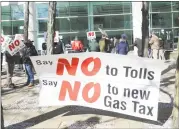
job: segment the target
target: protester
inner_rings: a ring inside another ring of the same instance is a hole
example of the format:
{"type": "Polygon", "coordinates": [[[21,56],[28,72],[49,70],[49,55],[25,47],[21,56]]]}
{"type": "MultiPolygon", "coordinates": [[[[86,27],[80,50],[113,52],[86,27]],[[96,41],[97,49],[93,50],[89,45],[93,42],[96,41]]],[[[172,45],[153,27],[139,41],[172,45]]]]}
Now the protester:
{"type": "Polygon", "coordinates": [[[84,47],[82,41],[78,40],[78,37],[76,36],[74,41],[71,42],[72,50],[74,50],[75,53],[83,52],[84,51],[84,47]]]}
{"type": "Polygon", "coordinates": [[[34,76],[33,67],[32,63],[30,59],[30,56],[37,56],[38,54],[36,50],[34,44],[33,46],[32,41],[28,40],[25,44],[26,45],[23,51],[22,57],[24,65],[25,65],[25,68],[27,76],[28,76],[27,81],[25,85],[29,87],[35,86],[34,85],[34,76]]]}
{"type": "Polygon", "coordinates": [[[139,57],[142,57],[142,40],[138,38],[135,38],[135,40],[133,46],[136,46],[137,48],[137,52],[139,57]]]}
{"type": "Polygon", "coordinates": [[[103,34],[99,42],[100,53],[101,52],[105,52],[105,42],[106,36],[104,35],[103,34]]]}
{"type": "Polygon", "coordinates": [[[63,48],[63,44],[60,40],[57,44],[57,42],[54,42],[53,47],[53,51],[52,49],[53,54],[63,54],[64,52],[63,48]]]}
{"type": "Polygon", "coordinates": [[[2,73],[2,69],[3,59],[3,53],[1,51],[1,71],[2,73]]]}
{"type": "Polygon", "coordinates": [[[89,43],[89,51],[92,52],[99,52],[99,45],[96,40],[97,39],[91,39],[89,43]]]}
{"type": "Polygon", "coordinates": [[[15,63],[15,59],[14,56],[11,56],[8,51],[5,51],[5,56],[7,64],[7,87],[12,88],[14,88],[15,84],[14,86],[14,83],[12,83],[12,80],[15,63]]]}
{"type": "Polygon", "coordinates": [[[116,46],[119,42],[118,38],[117,37],[116,35],[113,39],[113,47],[111,53],[116,53],[116,46]]]}
{"type": "Polygon", "coordinates": [[[153,59],[158,59],[159,57],[159,56],[160,42],[158,37],[153,33],[152,32],[151,38],[149,42],[149,43],[151,46],[152,51],[152,55],[153,59]]]}
{"type": "Polygon", "coordinates": [[[127,55],[129,48],[127,41],[127,37],[124,33],[123,35],[122,33],[121,38],[118,45],[116,47],[116,53],[119,54],[123,55],[127,55]]]}

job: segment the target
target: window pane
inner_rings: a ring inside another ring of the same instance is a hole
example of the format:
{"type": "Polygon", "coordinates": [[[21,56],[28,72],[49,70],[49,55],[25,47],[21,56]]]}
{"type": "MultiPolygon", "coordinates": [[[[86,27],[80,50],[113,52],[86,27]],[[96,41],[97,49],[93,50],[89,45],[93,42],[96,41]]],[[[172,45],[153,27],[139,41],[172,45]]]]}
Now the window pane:
{"type": "Polygon", "coordinates": [[[171,13],[163,13],[161,14],[151,14],[152,16],[152,28],[160,28],[160,27],[164,28],[168,28],[172,27],[172,20],[171,13]]]}
{"type": "Polygon", "coordinates": [[[97,28],[108,29],[110,28],[110,16],[95,16],[94,19],[94,29],[97,30],[99,29],[97,28]]]}
{"type": "Polygon", "coordinates": [[[12,18],[13,20],[24,19],[24,12],[23,5],[12,5],[12,9],[11,7],[12,11],[11,9],[12,13],[12,18]]]}
{"type": "Polygon", "coordinates": [[[173,26],[175,27],[179,27],[179,12],[177,13],[173,13],[173,26]]]}
{"type": "Polygon", "coordinates": [[[91,3],[93,4],[93,14],[96,15],[109,14],[110,14],[110,11],[108,11],[110,8],[109,2],[95,2],[91,3]]]}
{"type": "Polygon", "coordinates": [[[179,2],[176,2],[172,1],[172,5],[173,11],[179,11],[179,2]]]}
{"type": "Polygon", "coordinates": [[[55,27],[57,31],[64,32],[70,32],[70,19],[68,18],[62,18],[60,19],[56,19],[56,27],[55,27]]]}
{"type": "Polygon", "coordinates": [[[70,16],[87,16],[88,14],[88,5],[87,7],[88,3],[89,2],[70,2],[70,16]]]}
{"type": "Polygon", "coordinates": [[[39,33],[43,33],[47,31],[47,20],[39,20],[38,23],[39,33]]]}
{"type": "Polygon", "coordinates": [[[171,11],[171,2],[151,2],[152,10],[152,12],[166,12],[171,11]]]}
{"type": "Polygon", "coordinates": [[[69,16],[69,2],[57,2],[56,11],[57,9],[56,16],[58,17],[69,16]]]}
{"type": "Polygon", "coordinates": [[[23,29],[24,23],[24,21],[14,21],[12,22],[13,28],[13,35],[18,34],[23,34],[24,33],[23,29]]]}
{"type": "Polygon", "coordinates": [[[12,22],[10,21],[4,21],[6,22],[2,22],[1,26],[2,24],[2,28],[4,35],[12,35],[12,22]]]}
{"type": "Polygon", "coordinates": [[[84,31],[88,30],[88,18],[86,17],[80,17],[76,18],[70,18],[71,27],[71,31],[84,31]]]}
{"type": "Polygon", "coordinates": [[[131,10],[132,6],[131,2],[110,2],[110,13],[113,14],[118,14],[127,13],[131,13],[131,10]]]}
{"type": "Polygon", "coordinates": [[[116,29],[131,29],[132,26],[131,15],[119,15],[117,16],[112,16],[110,17],[111,21],[111,28],[116,29]]]}
{"type": "Polygon", "coordinates": [[[2,20],[10,20],[11,18],[11,11],[10,6],[1,6],[1,9],[2,13],[1,11],[2,15],[2,20]]]}
{"type": "Polygon", "coordinates": [[[37,6],[38,18],[47,18],[48,16],[48,3],[39,3],[41,4],[37,4],[37,5],[36,8],[37,6]]]}

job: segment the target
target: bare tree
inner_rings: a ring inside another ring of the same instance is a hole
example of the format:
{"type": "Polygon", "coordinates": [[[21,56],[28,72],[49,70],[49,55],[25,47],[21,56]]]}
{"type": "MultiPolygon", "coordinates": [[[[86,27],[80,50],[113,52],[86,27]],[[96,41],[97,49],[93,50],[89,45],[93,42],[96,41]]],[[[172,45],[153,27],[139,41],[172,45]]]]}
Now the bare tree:
{"type": "Polygon", "coordinates": [[[176,77],[175,90],[174,101],[174,105],[172,113],[173,123],[173,129],[175,128],[179,128],[179,36],[178,38],[178,56],[177,61],[176,65],[177,63],[176,72],[176,77]]]}
{"type": "Polygon", "coordinates": [[[54,1],[50,2],[49,3],[48,18],[48,22],[47,26],[48,24],[47,31],[47,55],[53,54],[52,53],[52,49],[54,40],[55,28],[55,24],[56,10],[56,2],[54,1]]]}
{"type": "Polygon", "coordinates": [[[24,25],[24,41],[27,42],[28,38],[28,33],[29,19],[29,2],[25,2],[25,12],[24,25]]]}
{"type": "Polygon", "coordinates": [[[142,4],[142,53],[143,57],[147,57],[148,55],[148,49],[149,35],[149,12],[148,14],[149,10],[149,6],[148,8],[149,3],[147,1],[143,1],[142,4]]]}

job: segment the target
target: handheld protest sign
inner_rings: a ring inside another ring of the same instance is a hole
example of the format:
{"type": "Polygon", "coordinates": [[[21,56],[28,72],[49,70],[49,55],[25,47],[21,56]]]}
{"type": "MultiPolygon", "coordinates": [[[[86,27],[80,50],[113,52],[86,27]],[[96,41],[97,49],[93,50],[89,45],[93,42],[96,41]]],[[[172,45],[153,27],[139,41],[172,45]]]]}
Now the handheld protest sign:
{"type": "Polygon", "coordinates": [[[25,47],[25,45],[21,40],[15,39],[13,42],[7,45],[6,44],[6,49],[9,53],[11,56],[15,55],[15,54],[21,50],[21,49],[25,47]]]}
{"type": "Polygon", "coordinates": [[[87,32],[87,39],[89,40],[97,38],[96,37],[96,33],[93,31],[89,31],[91,32],[87,32]]]}

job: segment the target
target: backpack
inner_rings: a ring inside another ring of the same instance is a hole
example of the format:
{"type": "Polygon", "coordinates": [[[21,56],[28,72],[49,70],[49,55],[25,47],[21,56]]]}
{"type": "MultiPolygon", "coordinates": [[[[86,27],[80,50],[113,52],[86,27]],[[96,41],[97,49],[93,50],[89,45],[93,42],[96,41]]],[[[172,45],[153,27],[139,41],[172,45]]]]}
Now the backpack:
{"type": "Polygon", "coordinates": [[[63,53],[63,49],[62,42],[58,43],[54,43],[53,46],[53,54],[62,54],[63,53]]]}
{"type": "Polygon", "coordinates": [[[105,50],[105,40],[103,39],[102,38],[99,42],[99,44],[100,52],[104,52],[105,50]]]}

